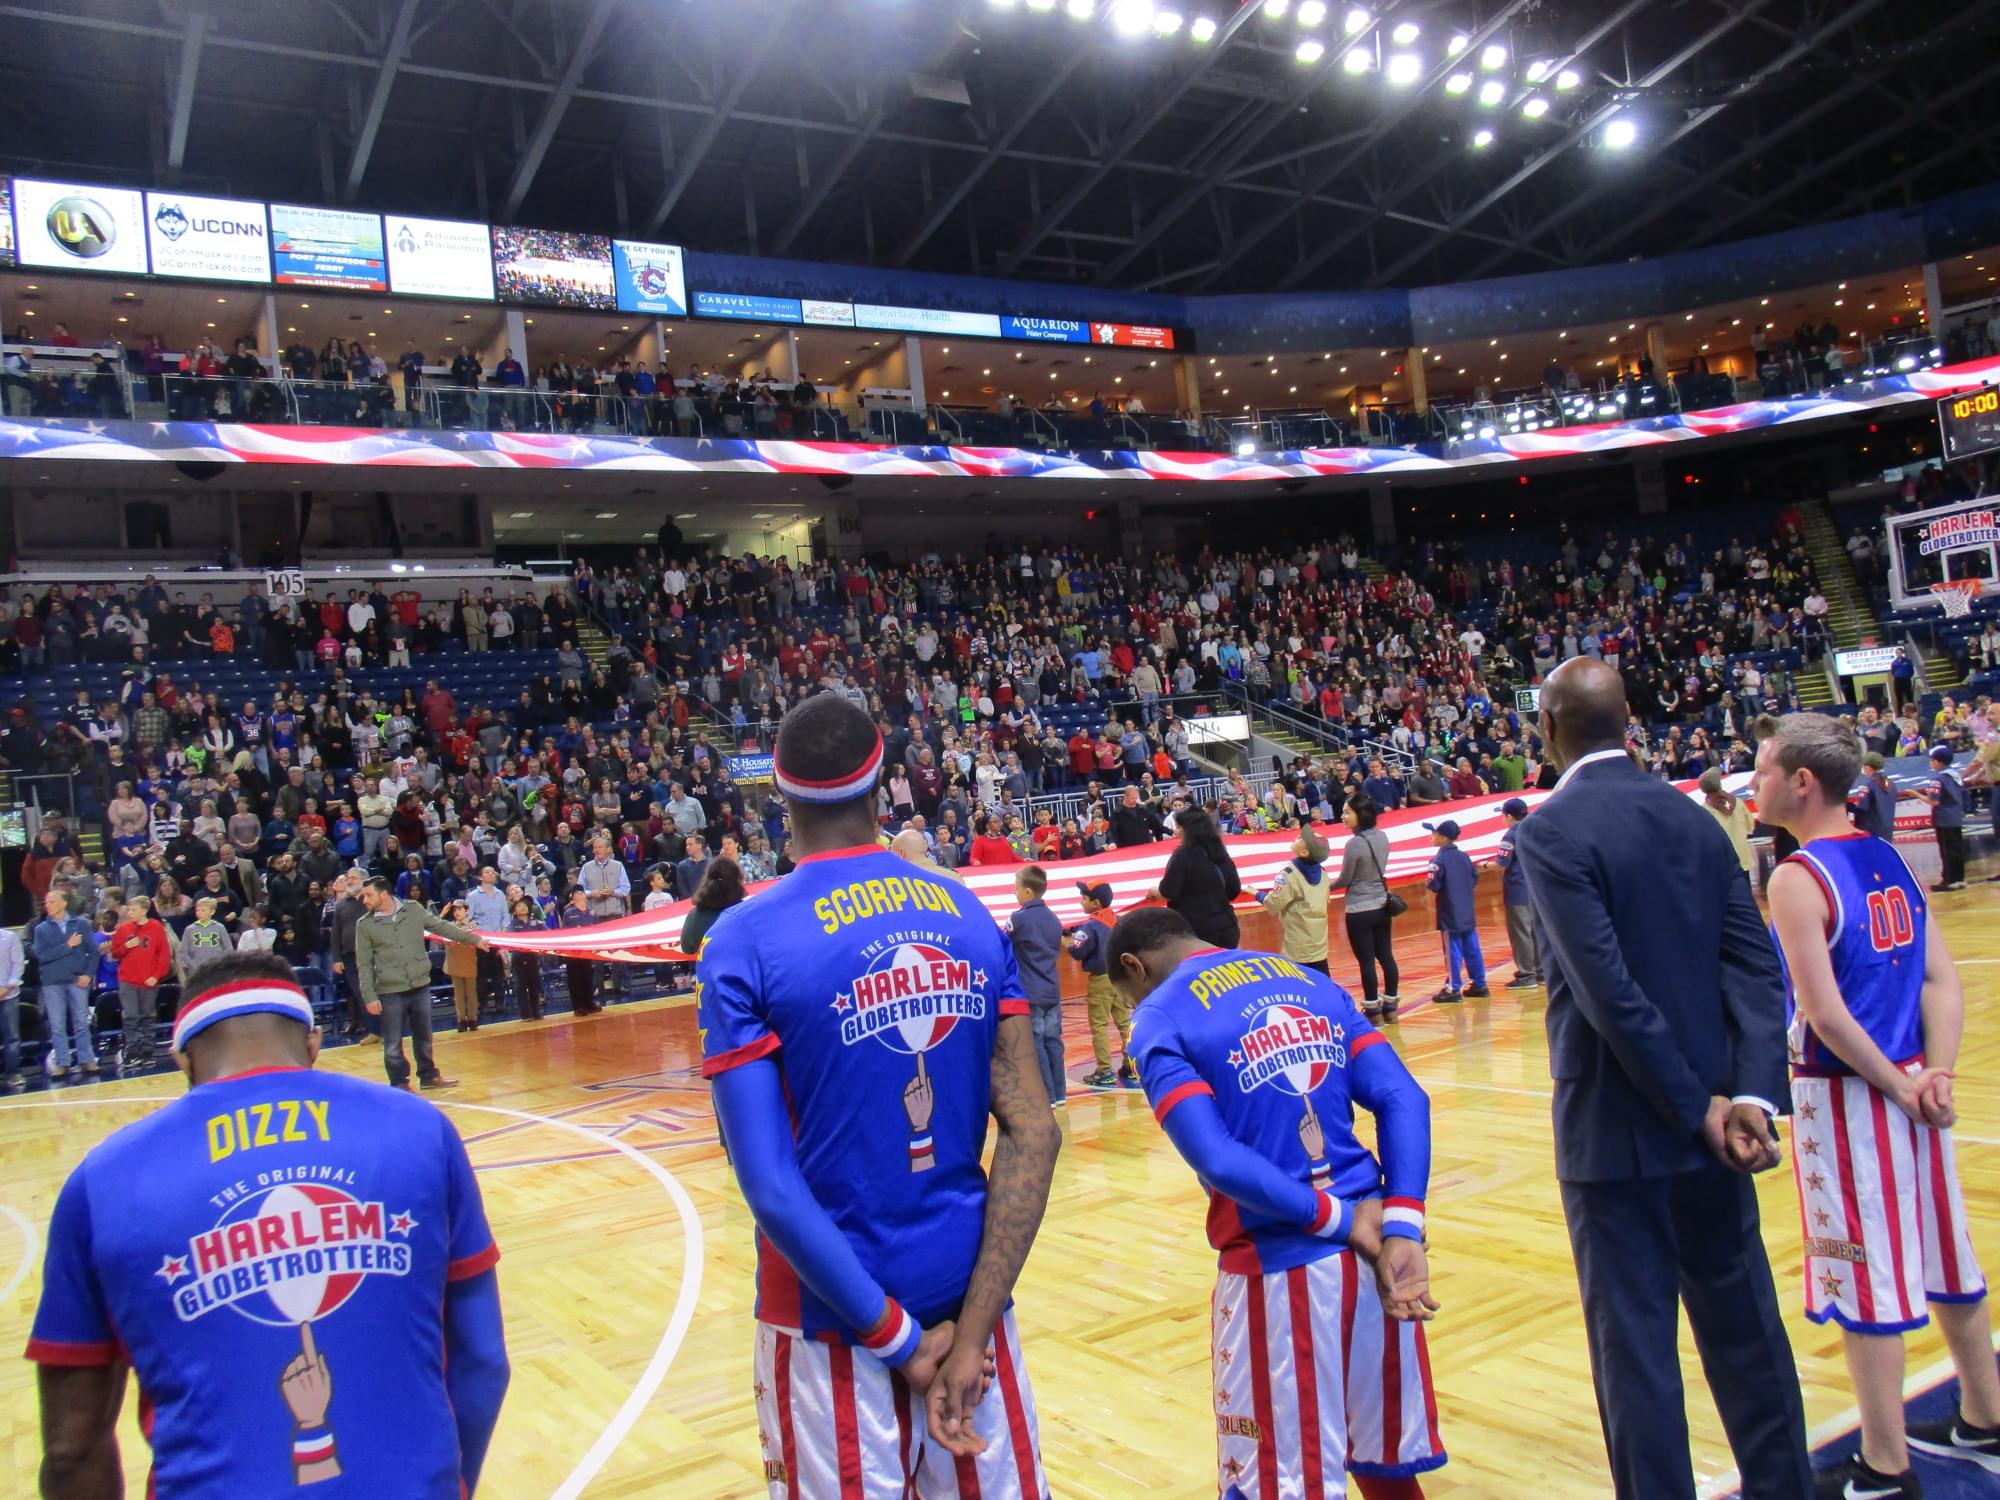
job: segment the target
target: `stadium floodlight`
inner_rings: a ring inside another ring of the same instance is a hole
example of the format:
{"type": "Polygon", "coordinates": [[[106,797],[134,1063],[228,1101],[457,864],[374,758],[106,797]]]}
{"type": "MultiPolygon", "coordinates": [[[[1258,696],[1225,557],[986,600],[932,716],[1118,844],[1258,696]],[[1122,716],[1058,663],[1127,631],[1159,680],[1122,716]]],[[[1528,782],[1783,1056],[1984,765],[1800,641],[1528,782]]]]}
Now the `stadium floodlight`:
{"type": "Polygon", "coordinates": [[[1496,107],[1504,101],[1507,91],[1505,83],[1497,79],[1490,79],[1481,84],[1478,95],[1479,104],[1488,107],[1496,107]]]}
{"type": "Polygon", "coordinates": [[[1343,69],[1350,75],[1358,76],[1366,73],[1373,68],[1375,61],[1372,50],[1364,45],[1349,48],[1342,60],[1343,69]]]}
{"type": "Polygon", "coordinates": [[[1483,440],[1493,440],[1497,435],[1497,429],[1490,425],[1482,425],[1478,430],[1478,436],[1483,440]]]}
{"type": "Polygon", "coordinates": [[[1458,33],[1451,37],[1446,47],[1447,56],[1456,57],[1464,53],[1470,45],[1470,38],[1464,34],[1458,33]]]}
{"type": "Polygon", "coordinates": [[[1028,10],[1046,12],[1055,9],[1055,0],[1026,0],[1028,10]]]}
{"type": "Polygon", "coordinates": [[[1522,110],[1525,117],[1532,119],[1538,119],[1547,114],[1549,107],[1548,100],[1539,96],[1531,96],[1523,103],[1522,110]]]}
{"type": "Polygon", "coordinates": [[[1455,96],[1463,95],[1471,89],[1474,80],[1470,73],[1460,72],[1450,75],[1445,84],[1445,90],[1447,94],[1455,96]]]}
{"type": "Polygon", "coordinates": [[[1323,43],[1315,38],[1305,38],[1298,43],[1295,50],[1295,60],[1301,64],[1311,64],[1317,62],[1324,54],[1325,48],[1323,43]]]}
{"type": "Polygon", "coordinates": [[[1524,76],[1530,83],[1538,83],[1544,80],[1549,74],[1553,66],[1552,60],[1544,59],[1537,59],[1530,62],[1526,68],[1524,76]]]}
{"type": "Polygon", "coordinates": [[[1134,38],[1151,28],[1154,10],[1152,0],[1114,0],[1111,11],[1111,19],[1114,29],[1122,35],[1134,38]]]}
{"type": "Polygon", "coordinates": [[[1411,46],[1418,38],[1422,30],[1416,22],[1405,21],[1398,24],[1391,33],[1393,42],[1399,46],[1411,46]]]}
{"type": "Polygon", "coordinates": [[[1179,12],[1171,9],[1160,9],[1155,12],[1153,19],[1153,29],[1156,34],[1163,37],[1170,36],[1178,32],[1183,24],[1184,18],[1179,12]]]}
{"type": "Polygon", "coordinates": [[[1895,370],[1906,373],[1915,369],[1918,362],[1913,355],[1905,354],[1897,358],[1895,362],[1895,370]]]}
{"type": "Polygon", "coordinates": [[[1345,33],[1350,36],[1358,35],[1367,28],[1373,18],[1370,12],[1365,7],[1353,6],[1346,11],[1343,24],[1345,33]]]}
{"type": "Polygon", "coordinates": [[[1264,0],[1263,10],[1266,16],[1273,20],[1282,19],[1288,10],[1289,0],[1264,0]]]}
{"type": "Polygon", "coordinates": [[[1415,84],[1421,76],[1423,69],[1421,60],[1415,53],[1398,53],[1390,55],[1385,68],[1385,76],[1391,85],[1403,87],[1415,84]]]}
{"type": "Polygon", "coordinates": [[[1319,26],[1326,19],[1327,7],[1324,0],[1301,0],[1296,13],[1296,18],[1299,25],[1310,28],[1319,26]]]}
{"type": "Polygon", "coordinates": [[[1257,450],[1253,439],[1246,438],[1239,441],[1236,446],[1236,453],[1240,456],[1250,456],[1257,450]]]}
{"type": "Polygon", "coordinates": [[[1096,10],[1095,0],[1066,0],[1065,11],[1073,19],[1079,21],[1088,21],[1093,18],[1096,10]]]}
{"type": "Polygon", "coordinates": [[[996,9],[1012,9],[1016,0],[988,0],[989,7],[996,9]]]}
{"type": "Polygon", "coordinates": [[[1636,122],[1629,117],[1621,115],[1613,118],[1605,126],[1602,139],[1605,146],[1610,149],[1621,150],[1631,147],[1637,139],[1638,131],[1636,122]]]}
{"type": "Polygon", "coordinates": [[[1491,129],[1480,129],[1472,136],[1472,145],[1477,149],[1483,149],[1491,145],[1496,137],[1491,129]]]}
{"type": "Polygon", "coordinates": [[[1488,71],[1495,71],[1503,67],[1508,60],[1508,50],[1505,45],[1497,42],[1488,44],[1481,53],[1481,67],[1488,71]]]}
{"type": "Polygon", "coordinates": [[[1192,40],[1198,43],[1207,43],[1213,39],[1217,31],[1217,23],[1212,17],[1204,15],[1195,18],[1189,27],[1189,34],[1192,40]]]}
{"type": "Polygon", "coordinates": [[[1556,74],[1556,86],[1559,91],[1567,92],[1573,90],[1579,86],[1582,80],[1581,75],[1575,68],[1564,67],[1556,74]]]}

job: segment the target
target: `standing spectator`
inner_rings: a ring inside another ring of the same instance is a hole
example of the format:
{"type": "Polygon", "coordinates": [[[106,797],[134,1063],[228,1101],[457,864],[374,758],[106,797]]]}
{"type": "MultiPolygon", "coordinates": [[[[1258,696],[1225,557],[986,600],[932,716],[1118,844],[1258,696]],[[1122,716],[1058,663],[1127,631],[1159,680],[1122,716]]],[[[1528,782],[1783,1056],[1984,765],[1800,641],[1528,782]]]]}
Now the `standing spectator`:
{"type": "Polygon", "coordinates": [[[1330,851],[1325,840],[1310,828],[1301,828],[1291,847],[1293,859],[1282,868],[1271,890],[1259,898],[1265,909],[1280,920],[1281,952],[1296,964],[1328,974],[1328,901],[1330,884],[1322,867],[1330,851]]]}
{"type": "Polygon", "coordinates": [[[1893,840],[1896,805],[1899,799],[1896,789],[1888,780],[1885,772],[1886,760],[1880,751],[1870,750],[1863,755],[1863,789],[1859,798],[1852,803],[1851,814],[1854,825],[1859,831],[1887,841],[1893,840]]]}
{"type": "Polygon", "coordinates": [[[369,1015],[380,1016],[384,1066],[391,1087],[408,1088],[410,1065],[403,1054],[402,1037],[407,1027],[415,1057],[418,1082],[423,1089],[443,1089],[457,1086],[439,1072],[432,1055],[429,983],[431,971],[425,933],[483,948],[484,937],[430,915],[414,902],[397,902],[386,880],[377,877],[366,882],[361,898],[368,912],[355,927],[355,956],[362,1000],[369,1015]]]}
{"type": "Polygon", "coordinates": [[[154,1056],[159,987],[174,967],[174,943],[165,926],[152,916],[148,901],[143,896],[124,905],[121,921],[112,933],[110,946],[117,968],[124,1045],[121,1065],[128,1071],[150,1065],[154,1056]]]}
{"type": "MultiPolygon", "coordinates": [[[[522,1020],[542,1019],[543,1014],[541,983],[541,954],[524,948],[511,954],[515,975],[517,1010],[522,1020]]],[[[525,895],[513,901],[509,931],[515,933],[539,933],[548,930],[548,920],[532,897],[525,895]]]]}
{"type": "Polygon", "coordinates": [[[1449,819],[1426,825],[1436,848],[1426,880],[1427,887],[1436,894],[1436,920],[1442,939],[1448,969],[1447,985],[1433,997],[1437,1003],[1454,1003],[1466,998],[1487,998],[1485,966],[1478,933],[1475,897],[1477,869],[1456,843],[1461,831],[1456,821],[1449,819]],[[1461,988],[1461,965],[1472,983],[1461,988]]]}
{"type": "MultiPolygon", "coordinates": [[[[501,933],[507,930],[510,918],[506,894],[498,882],[498,873],[493,865],[484,865],[479,870],[478,883],[465,900],[467,918],[461,923],[480,933],[501,933]]],[[[477,981],[477,1011],[489,1017],[499,1014],[505,978],[505,967],[500,953],[490,948],[478,949],[474,965],[477,981]]]]}
{"type": "Polygon", "coordinates": [[[37,961],[41,1004],[51,1044],[49,1079],[63,1080],[73,1064],[89,1075],[99,1071],[91,1033],[90,986],[98,961],[91,923],[83,917],[69,915],[69,899],[61,890],[50,890],[42,901],[45,917],[31,931],[30,946],[37,961]]]}
{"type": "Polygon", "coordinates": [[[1509,984],[1509,989],[1529,989],[1541,987],[1542,978],[1532,902],[1525,873],[1517,860],[1515,844],[1518,829],[1530,810],[1523,799],[1514,796],[1503,803],[1501,809],[1505,824],[1496,858],[1502,872],[1504,909],[1515,973],[1509,984]]]}
{"type": "Polygon", "coordinates": [[[0,1078],[0,1084],[9,1093],[19,1093],[25,1086],[20,1071],[20,994],[24,978],[25,956],[20,937],[12,928],[0,927],[0,1047],[4,1047],[4,1078],[0,1078]]]}
{"type": "Polygon", "coordinates": [[[1165,836],[1165,828],[1156,809],[1141,802],[1138,787],[1125,788],[1118,805],[1110,814],[1111,840],[1120,849],[1161,841],[1165,836]]]}
{"type": "Polygon", "coordinates": [[[578,888],[584,894],[593,922],[611,921],[628,915],[631,889],[629,875],[623,865],[611,857],[611,844],[607,837],[600,835],[591,840],[592,857],[578,869],[578,888]]]}
{"type": "MultiPolygon", "coordinates": [[[[457,1032],[478,1031],[480,1018],[479,989],[479,962],[483,951],[467,943],[451,942],[445,945],[443,970],[451,983],[457,1032]]],[[[463,926],[468,924],[468,901],[457,901],[444,914],[446,919],[463,926]]]]}
{"type": "MultiPolygon", "coordinates": [[[[672,882],[675,898],[679,900],[691,900],[702,885],[712,861],[708,858],[704,841],[700,835],[692,835],[684,840],[684,857],[674,865],[672,882]]],[[[740,882],[740,867],[737,876],[740,882]]]]}
{"type": "Polygon", "coordinates": [[[1344,892],[1344,923],[1348,940],[1360,966],[1363,993],[1363,1014],[1370,1019],[1395,1021],[1399,1005],[1399,969],[1392,950],[1392,921],[1404,908],[1401,898],[1387,890],[1388,837],[1377,826],[1380,805],[1365,791],[1348,798],[1341,817],[1351,833],[1344,847],[1342,866],[1330,890],[1344,892]],[[1376,969],[1379,962],[1381,972],[1379,998],[1376,969]]]}
{"type": "Polygon", "coordinates": [[[233,951],[234,945],[227,928],[217,916],[218,902],[213,896],[200,896],[194,900],[194,921],[181,932],[179,946],[180,981],[184,989],[200,969],[233,951]]]}
{"type": "MultiPolygon", "coordinates": [[[[573,1014],[577,1016],[595,1015],[602,1009],[595,994],[595,962],[587,957],[570,956],[565,959],[565,976],[573,1014]]],[[[598,921],[592,911],[589,893],[580,885],[571,890],[569,903],[560,912],[559,925],[565,930],[592,926],[598,921]]]]}
{"type": "Polygon", "coordinates": [[[1093,1087],[1138,1086],[1137,1071],[1129,1053],[1131,1007],[1108,975],[1108,946],[1116,918],[1110,907],[1114,896],[1110,884],[1078,882],[1087,920],[1069,932],[1069,954],[1078,961],[1086,977],[1086,1005],[1096,1068],[1084,1081],[1093,1087]],[[1116,1073],[1112,1070],[1109,1034],[1115,1025],[1123,1058],[1116,1073]]]}
{"type": "Polygon", "coordinates": [[[1962,783],[1952,768],[1953,752],[1949,746],[1940,744],[1931,749],[1929,758],[1935,781],[1917,792],[1932,808],[1932,820],[1941,862],[1941,879],[1932,889],[1937,892],[1960,891],[1966,887],[1966,841],[1963,827],[1966,807],[1966,794],[1962,783]]]}
{"type": "MultiPolygon", "coordinates": [[[[355,954],[355,934],[357,926],[367,909],[361,895],[364,878],[357,870],[336,875],[330,927],[331,972],[345,987],[348,1018],[345,1034],[351,1040],[362,1041],[372,1036],[367,1024],[367,1012],[362,998],[355,954]]],[[[314,909],[302,913],[302,922],[317,927],[320,914],[314,909]]]]}
{"type": "Polygon", "coordinates": [[[1231,903],[1241,894],[1241,879],[1211,815],[1204,808],[1194,807],[1176,815],[1179,844],[1169,859],[1156,889],[1157,896],[1184,917],[1202,940],[1220,948],[1233,949],[1239,946],[1240,927],[1231,903]]]}
{"type": "Polygon", "coordinates": [[[1047,887],[1046,871],[1032,863],[1016,871],[1013,889],[1018,908],[1008,926],[1023,994],[1028,1001],[1042,1079],[1052,1106],[1065,1104],[1067,1074],[1062,1035],[1061,999],[1057,957],[1062,944],[1061,924],[1042,899],[1047,887]]]}
{"type": "Polygon", "coordinates": [[[717,917],[745,899],[746,893],[742,870],[737,861],[725,854],[704,861],[703,874],[691,897],[692,905],[686,917],[678,940],[681,951],[698,955],[701,944],[717,917]]]}

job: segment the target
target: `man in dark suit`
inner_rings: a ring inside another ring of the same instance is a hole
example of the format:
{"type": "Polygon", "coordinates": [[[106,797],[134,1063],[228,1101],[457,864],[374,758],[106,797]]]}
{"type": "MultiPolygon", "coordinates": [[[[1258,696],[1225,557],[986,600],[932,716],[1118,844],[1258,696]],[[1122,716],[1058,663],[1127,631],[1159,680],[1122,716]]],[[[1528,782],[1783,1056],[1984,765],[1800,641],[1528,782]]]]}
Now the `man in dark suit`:
{"type": "Polygon", "coordinates": [[[1807,1500],[1813,1493],[1799,1388],[1762,1241],[1751,1175],[1779,1161],[1770,1118],[1789,1095],[1782,981],[1776,955],[1727,837],[1701,806],[1637,768],[1623,747],[1628,713],[1621,678],[1597,659],[1579,656],[1550,674],[1540,699],[1543,735],[1564,776],[1515,838],[1540,929],[1547,988],[1557,1172],[1579,1277],[1598,1405],[1619,1500],[1694,1500],[1679,1360],[1677,1296],[1683,1302],[1749,1500],[1807,1500]]]}

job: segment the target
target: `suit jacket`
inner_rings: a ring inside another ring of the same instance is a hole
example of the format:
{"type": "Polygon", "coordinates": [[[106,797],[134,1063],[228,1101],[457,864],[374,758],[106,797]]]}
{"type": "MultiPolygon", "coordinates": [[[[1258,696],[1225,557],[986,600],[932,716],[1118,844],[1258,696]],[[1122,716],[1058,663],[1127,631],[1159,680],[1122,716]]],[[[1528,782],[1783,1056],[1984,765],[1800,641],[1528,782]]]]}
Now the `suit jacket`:
{"type": "Polygon", "coordinates": [[[1584,764],[1516,831],[1516,855],[1528,878],[1546,966],[1557,1176],[1571,1182],[1671,1176],[1712,1162],[1699,1134],[1711,1096],[1752,1096],[1780,1106],[1789,1098],[1783,986],[1778,958],[1726,833],[1699,804],[1620,757],[1584,764]]]}

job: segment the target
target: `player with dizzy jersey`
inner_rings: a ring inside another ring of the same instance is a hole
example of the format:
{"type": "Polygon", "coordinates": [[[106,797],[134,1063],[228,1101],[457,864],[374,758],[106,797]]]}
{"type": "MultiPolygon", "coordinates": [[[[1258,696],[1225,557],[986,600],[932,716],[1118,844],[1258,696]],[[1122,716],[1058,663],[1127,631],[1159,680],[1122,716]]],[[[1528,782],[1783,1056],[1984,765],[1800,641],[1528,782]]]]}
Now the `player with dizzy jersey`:
{"type": "Polygon", "coordinates": [[[1210,1192],[1207,1231],[1220,1265],[1212,1303],[1213,1396],[1218,1438],[1218,1489],[1224,1500],[1344,1496],[1346,1470],[1369,1500],[1418,1500],[1420,1474],[1445,1464],[1422,1324],[1433,1314],[1423,1236],[1430,1152],[1428,1098],[1341,987],[1277,954],[1206,947],[1176,912],[1150,907],[1123,916],[1111,937],[1110,972],[1135,1009],[1131,1042],[1143,1086],[1160,1124],[1210,1192]],[[1354,1103],[1375,1114],[1382,1155],[1380,1165],[1352,1133],[1354,1103]]]}
{"type": "Polygon", "coordinates": [[[723,914],[705,937],[696,972],[701,1049],[726,1147],[758,1232],[755,1390],[771,1500],[1045,1499],[1033,1400],[1009,1300],[1045,1205],[1059,1138],[1040,1078],[1025,1000],[1005,935],[965,889],[881,848],[874,813],[883,742],[865,711],[825,692],[788,711],[776,742],[774,778],[788,805],[798,866],[784,881],[723,914]],[[990,1115],[1000,1127],[990,1175],[980,1165],[990,1115]]]}
{"type": "Polygon", "coordinates": [[[1801,1199],[1807,1317],[1838,1324],[1860,1411],[1861,1445],[1854,1457],[1818,1476],[1819,1494],[1849,1500],[1921,1496],[1906,1450],[1912,1447],[2000,1472],[2000,1379],[1993,1360],[1985,1281],[1971,1243],[1952,1149],[1953,1078],[1963,1025],[1963,991],[1940,930],[1931,922],[1924,891],[1893,843],[1849,827],[1844,803],[1861,770],[1860,744],[1844,721],[1811,713],[1785,717],[1758,748],[1754,787],[1760,821],[1790,830],[1801,846],[1775,869],[1769,887],[1772,929],[1782,955],[1790,1007],[1795,1174],[1801,1199]],[[1906,1428],[1903,1405],[1904,1333],[1925,1326],[1936,1315],[1961,1381],[1958,1408],[1950,1417],[1906,1428]]]}
{"type": "Polygon", "coordinates": [[[115,1430],[128,1366],[139,1384],[142,1424],[154,1450],[153,1493],[160,1497],[271,1496],[310,1486],[316,1495],[457,1500],[475,1489],[508,1379],[493,1244],[463,1142],[429,1102],[356,1079],[314,1071],[319,1031],[288,964],[264,952],[224,956],[191,979],[173,1029],[173,1054],[192,1084],[189,1094],[114,1134],[90,1153],[64,1183],[50,1225],[43,1290],[26,1356],[40,1366],[44,1495],[91,1500],[123,1493],[115,1430]]]}

